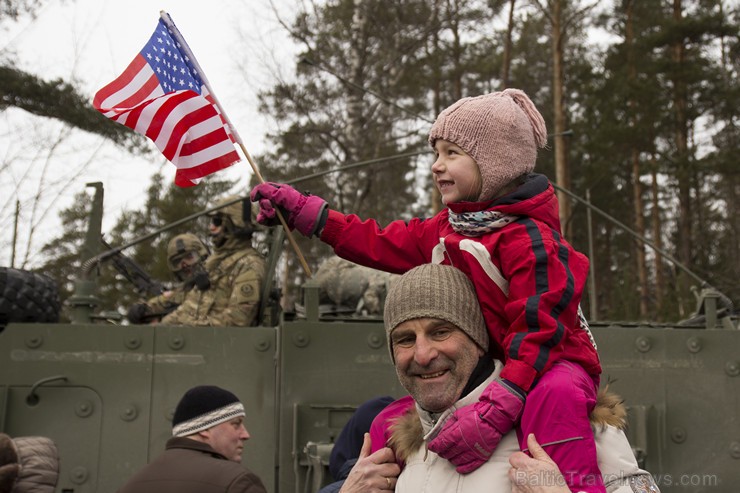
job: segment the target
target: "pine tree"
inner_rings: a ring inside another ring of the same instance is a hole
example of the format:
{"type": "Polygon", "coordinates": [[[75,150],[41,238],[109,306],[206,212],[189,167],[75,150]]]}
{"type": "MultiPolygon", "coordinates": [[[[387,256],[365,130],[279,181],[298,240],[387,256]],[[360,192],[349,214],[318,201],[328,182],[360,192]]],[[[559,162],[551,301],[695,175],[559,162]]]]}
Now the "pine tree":
{"type": "MultiPolygon", "coordinates": [[[[416,1],[390,4],[377,0],[331,2],[318,6],[310,13],[300,13],[293,24],[292,35],[303,48],[296,70],[296,82],[280,82],[261,96],[261,110],[279,119],[283,131],[270,137],[274,148],[258,160],[269,165],[263,168],[263,175],[270,181],[289,181],[343,165],[428,149],[424,141],[431,120],[419,82],[425,79],[430,66],[425,63],[427,33],[438,29],[426,2],[416,1]]],[[[409,214],[417,206],[415,159],[405,157],[342,173],[334,173],[296,185],[326,199],[333,208],[377,219],[382,223],[409,214]]],[[[316,242],[297,240],[314,269],[330,251],[316,242]]],[[[289,270],[286,286],[299,285],[302,276],[294,270],[289,270]]]]}

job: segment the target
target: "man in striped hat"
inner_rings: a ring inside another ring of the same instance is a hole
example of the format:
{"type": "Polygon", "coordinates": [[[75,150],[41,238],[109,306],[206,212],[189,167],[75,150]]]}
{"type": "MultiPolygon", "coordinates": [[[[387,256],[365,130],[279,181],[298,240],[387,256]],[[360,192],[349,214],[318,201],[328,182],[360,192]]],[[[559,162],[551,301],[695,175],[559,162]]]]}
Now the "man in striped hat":
{"type": "Polygon", "coordinates": [[[166,443],[165,452],[137,473],[120,489],[118,493],[265,493],[264,485],[255,474],[241,466],[244,443],[250,436],[244,425],[245,410],[242,404],[233,393],[215,386],[197,386],[187,391],[177,405],[173,418],[173,437],[166,443]]]}

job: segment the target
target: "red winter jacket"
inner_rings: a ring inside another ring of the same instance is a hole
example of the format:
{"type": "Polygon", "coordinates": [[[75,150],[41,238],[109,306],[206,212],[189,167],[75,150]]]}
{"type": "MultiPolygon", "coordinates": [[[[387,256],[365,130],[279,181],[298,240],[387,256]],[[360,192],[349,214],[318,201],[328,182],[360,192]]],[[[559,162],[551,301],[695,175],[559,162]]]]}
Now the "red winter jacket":
{"type": "Polygon", "coordinates": [[[439,263],[452,265],[463,271],[474,284],[494,348],[494,355],[506,362],[501,376],[528,392],[536,379],[549,369],[556,360],[564,359],[580,364],[589,374],[599,375],[601,370],[596,348],[586,324],[579,321],[578,310],[588,271],[588,259],[569,245],[561,235],[557,200],[552,186],[545,176],[533,174],[515,191],[493,202],[449,204],[450,208],[459,213],[486,209],[517,216],[517,220],[483,236],[471,237],[456,233],[448,222],[448,208],[428,220],[415,218],[407,222],[398,219],[382,229],[374,220],[363,221],[355,215],[345,215],[331,209],[320,237],[341,257],[362,265],[394,273],[403,273],[423,263],[439,263]]]}

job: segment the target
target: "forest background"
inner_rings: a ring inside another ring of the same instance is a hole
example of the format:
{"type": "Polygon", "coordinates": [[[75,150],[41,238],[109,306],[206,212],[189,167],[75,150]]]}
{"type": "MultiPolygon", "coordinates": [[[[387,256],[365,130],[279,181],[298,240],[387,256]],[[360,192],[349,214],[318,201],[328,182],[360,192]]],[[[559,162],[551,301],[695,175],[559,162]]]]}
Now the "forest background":
{"type": "MultiPolygon", "coordinates": [[[[738,169],[740,88],[736,82],[740,65],[740,4],[727,0],[619,0],[612,2],[564,0],[307,0],[293,4],[288,15],[273,13],[294,46],[288,74],[275,70],[271,85],[259,93],[259,109],[275,123],[265,137],[265,149],[253,157],[269,181],[289,181],[326,199],[334,209],[387,223],[395,218],[429,217],[441,208],[430,178],[432,155],[425,138],[437,113],[459,98],[514,87],[524,89],[544,115],[550,135],[548,148],[539,154],[537,170],[570,194],[559,193],[564,234],[576,248],[590,255],[592,274],[584,306],[590,319],[672,321],[688,317],[695,308],[694,288],[704,279],[735,301],[740,301],[740,217],[736,214],[740,189],[738,169]],[[686,268],[681,268],[634,237],[641,236],[686,268]],[[601,211],[589,213],[582,200],[588,200],[601,211]],[[342,173],[329,170],[365,162],[342,173]]],[[[66,157],[54,154],[54,144],[75,137],[80,130],[117,142],[121,155],[154,155],[153,145],[97,115],[75,80],[49,79],[20,69],[11,53],[0,57],[0,111],[21,110],[61,122],[61,130],[38,152],[54,165],[66,157]]],[[[194,188],[177,189],[160,173],[153,174],[142,207],[121,211],[105,235],[108,242],[118,246],[206,207],[224,193],[248,194],[248,187],[215,174],[194,188]]],[[[89,193],[82,192],[60,213],[58,230],[33,256],[11,261],[15,267],[37,270],[56,278],[65,299],[84,259],[81,254],[91,202],[89,193]]],[[[169,278],[163,251],[170,235],[186,231],[204,233],[207,225],[199,219],[125,251],[158,279],[169,278]]],[[[137,296],[110,266],[102,265],[99,278],[101,308],[124,310],[137,296]]],[[[305,277],[291,249],[284,250],[278,278],[286,306],[291,306],[305,277]]],[[[8,0],[0,3],[0,24],[14,22],[43,5],[45,0],[8,0]]],[[[313,271],[332,253],[318,240],[297,239],[313,271]]],[[[34,219],[14,214],[13,199],[2,199],[3,237],[10,236],[14,218],[30,222],[25,231],[32,236],[34,219]]],[[[70,183],[40,183],[32,204],[70,183]]],[[[0,165],[0,180],[13,163],[7,153],[0,165]]]]}

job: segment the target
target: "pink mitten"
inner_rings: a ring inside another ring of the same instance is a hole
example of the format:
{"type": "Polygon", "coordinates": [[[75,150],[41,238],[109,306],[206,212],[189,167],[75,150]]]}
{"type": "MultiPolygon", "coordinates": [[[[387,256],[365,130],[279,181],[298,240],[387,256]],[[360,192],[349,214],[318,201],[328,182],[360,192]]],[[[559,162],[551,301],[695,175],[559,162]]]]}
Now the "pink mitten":
{"type": "Polygon", "coordinates": [[[275,206],[285,212],[287,225],[292,229],[296,229],[305,236],[309,237],[317,233],[322,215],[327,206],[326,201],[316,196],[303,194],[289,185],[266,182],[255,186],[250,193],[250,197],[253,202],[259,201],[260,210],[256,218],[257,222],[264,225],[273,226],[278,224],[275,206]]]}
{"type": "Polygon", "coordinates": [[[497,379],[489,385],[476,403],[458,409],[450,416],[436,436],[428,442],[428,448],[455,465],[457,473],[464,474],[472,472],[488,460],[503,436],[517,424],[522,414],[525,398],[521,391],[505,381],[497,379]]]}

